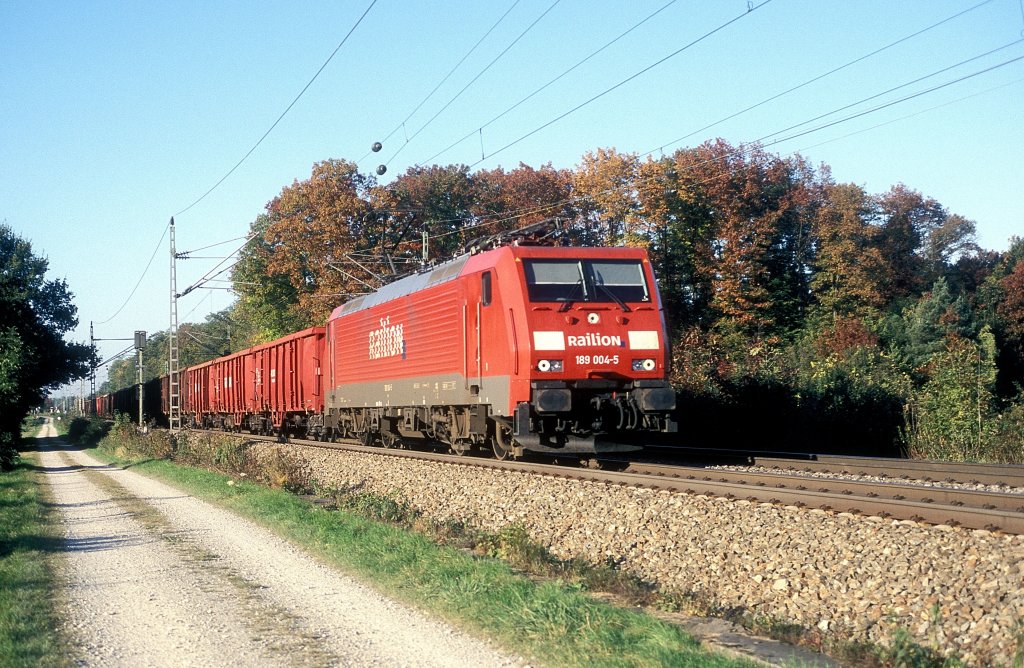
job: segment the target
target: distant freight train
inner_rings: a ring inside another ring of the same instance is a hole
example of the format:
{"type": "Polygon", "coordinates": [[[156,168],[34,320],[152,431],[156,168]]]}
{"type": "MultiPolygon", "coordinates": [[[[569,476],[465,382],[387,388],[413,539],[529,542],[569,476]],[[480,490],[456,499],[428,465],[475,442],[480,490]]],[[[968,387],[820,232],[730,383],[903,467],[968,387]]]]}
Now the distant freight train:
{"type": "MultiPolygon", "coordinates": [[[[675,393],[667,381],[668,354],[664,317],[650,262],[642,249],[506,246],[461,257],[394,282],[336,308],[325,327],[315,327],[181,371],[183,425],[328,440],[352,438],[389,447],[415,441],[442,442],[458,454],[489,447],[499,460],[528,451],[588,455],[637,449],[653,433],[674,432],[675,393]]],[[[138,411],[136,387],[96,399],[100,414],[138,411]]],[[[166,424],[168,380],[166,376],[148,384],[147,414],[166,424]]]]}

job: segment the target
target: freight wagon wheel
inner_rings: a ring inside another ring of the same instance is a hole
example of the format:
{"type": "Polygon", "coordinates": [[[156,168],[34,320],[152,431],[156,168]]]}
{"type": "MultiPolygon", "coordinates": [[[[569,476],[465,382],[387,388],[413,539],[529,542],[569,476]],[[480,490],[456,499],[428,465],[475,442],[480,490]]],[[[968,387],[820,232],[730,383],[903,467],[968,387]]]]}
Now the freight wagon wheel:
{"type": "Polygon", "coordinates": [[[464,456],[472,447],[472,442],[468,439],[457,439],[451,443],[451,451],[458,456],[464,456]]]}
{"type": "Polygon", "coordinates": [[[388,448],[392,448],[401,447],[401,440],[399,436],[390,432],[384,431],[379,433],[383,447],[388,448]]]}
{"type": "Polygon", "coordinates": [[[495,424],[494,436],[491,440],[492,450],[496,459],[500,460],[504,460],[510,457],[513,451],[513,437],[511,427],[505,423],[496,421],[495,424]]]}

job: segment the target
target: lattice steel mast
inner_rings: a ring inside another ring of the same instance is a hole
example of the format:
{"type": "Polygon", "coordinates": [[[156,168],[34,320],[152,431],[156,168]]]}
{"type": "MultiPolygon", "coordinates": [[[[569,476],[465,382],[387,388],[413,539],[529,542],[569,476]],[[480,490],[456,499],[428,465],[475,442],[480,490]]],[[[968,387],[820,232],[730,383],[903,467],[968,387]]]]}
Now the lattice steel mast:
{"type": "Polygon", "coordinates": [[[181,429],[181,401],[178,362],[178,323],[176,277],[176,258],[177,260],[174,217],[170,221],[170,321],[168,363],[169,387],[169,426],[172,431],[177,431],[181,429]]]}

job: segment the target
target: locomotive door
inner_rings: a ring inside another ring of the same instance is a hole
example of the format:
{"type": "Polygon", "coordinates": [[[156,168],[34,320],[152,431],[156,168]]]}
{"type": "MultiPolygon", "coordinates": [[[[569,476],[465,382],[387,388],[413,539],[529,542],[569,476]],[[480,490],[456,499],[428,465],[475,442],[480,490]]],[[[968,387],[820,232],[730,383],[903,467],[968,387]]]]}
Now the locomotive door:
{"type": "Polygon", "coordinates": [[[473,402],[481,401],[481,387],[486,364],[484,356],[485,334],[485,327],[483,323],[485,316],[484,296],[486,283],[490,283],[492,279],[483,276],[489,276],[491,272],[486,272],[478,277],[474,277],[467,282],[466,298],[462,306],[463,334],[463,350],[464,356],[463,367],[465,378],[465,390],[469,396],[469,400],[473,402]]]}
{"type": "Polygon", "coordinates": [[[475,386],[480,403],[492,403],[496,398],[494,394],[499,384],[496,374],[500,372],[500,351],[505,339],[501,309],[495,298],[496,292],[493,271],[485,271],[480,275],[475,302],[475,321],[476,325],[474,333],[477,354],[476,365],[476,377],[471,380],[471,393],[475,386]]]}

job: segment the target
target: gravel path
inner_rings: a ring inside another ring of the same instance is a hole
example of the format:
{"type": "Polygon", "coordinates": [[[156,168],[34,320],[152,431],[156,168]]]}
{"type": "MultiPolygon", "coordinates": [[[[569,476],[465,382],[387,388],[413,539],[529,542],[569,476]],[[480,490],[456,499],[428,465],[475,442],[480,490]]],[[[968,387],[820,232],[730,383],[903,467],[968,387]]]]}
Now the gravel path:
{"type": "MultiPolygon", "coordinates": [[[[327,567],[251,522],[131,471],[106,466],[71,446],[54,445],[39,452],[40,464],[65,530],[63,620],[79,666],[235,666],[239,665],[360,666],[512,666],[525,662],[390,600],[327,567]]],[[[48,423],[39,437],[56,436],[48,423]]]]}

